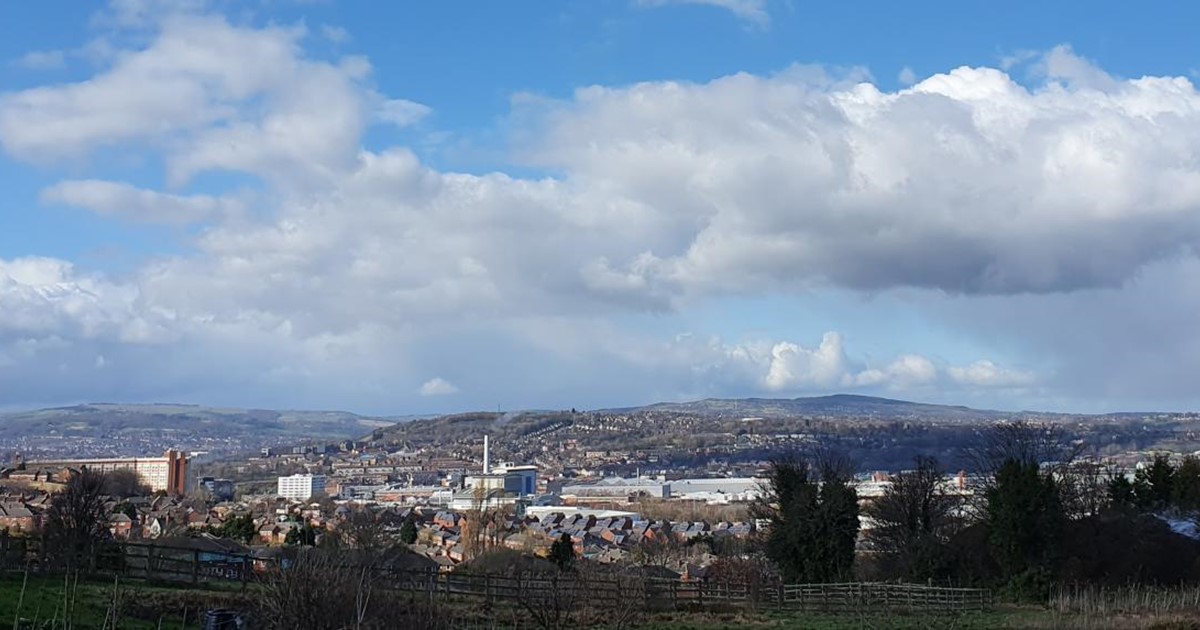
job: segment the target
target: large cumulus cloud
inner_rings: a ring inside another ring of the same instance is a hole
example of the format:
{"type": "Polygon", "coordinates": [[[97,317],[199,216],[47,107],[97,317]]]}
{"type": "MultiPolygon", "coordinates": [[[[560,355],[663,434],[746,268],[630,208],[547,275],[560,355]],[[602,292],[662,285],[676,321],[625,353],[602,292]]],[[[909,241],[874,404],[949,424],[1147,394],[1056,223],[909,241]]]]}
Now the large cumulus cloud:
{"type": "Polygon", "coordinates": [[[175,353],[201,368],[180,370],[167,391],[181,391],[192,377],[214,390],[227,383],[322,383],[338,399],[402,400],[423,390],[477,403],[503,389],[524,388],[528,398],[563,390],[626,388],[632,397],[859,390],[884,392],[1031,391],[1045,384],[1038,374],[984,355],[955,363],[917,346],[878,360],[855,353],[836,330],[799,330],[785,338],[717,337],[702,330],[665,338],[617,323],[643,317],[670,317],[728,296],[801,295],[831,286],[869,294],[915,288],[947,324],[970,332],[973,322],[957,304],[1033,305],[1106,291],[1120,298],[1145,270],[1194,256],[1200,198],[1200,99],[1188,79],[1165,77],[1116,79],[1063,48],[1042,57],[1041,80],[1031,87],[994,68],[957,68],[892,93],[877,89],[865,71],[796,66],[769,76],[738,74],[703,83],[664,82],[582,89],[567,101],[517,95],[514,159],[553,174],[542,177],[438,172],[405,147],[365,150],[362,136],[375,123],[413,125],[429,108],[376,93],[365,58],[312,59],[300,27],[234,25],[220,17],[182,12],[151,22],[149,43],[126,50],[89,80],[0,95],[0,144],[11,156],[40,164],[75,163],[99,151],[128,151],[162,160],[167,190],[142,190],[127,182],[72,178],[48,189],[42,197],[130,220],[194,224],[187,254],[153,259],[125,277],[107,277],[49,259],[15,259],[0,265],[0,304],[15,317],[0,326],[0,353],[26,347],[22,366],[144,364],[175,353]],[[188,188],[196,174],[234,171],[261,182],[264,193],[188,188]],[[90,352],[75,357],[46,348],[39,364],[29,346],[51,341],[90,352]],[[241,366],[214,376],[212,363],[241,366]]]}

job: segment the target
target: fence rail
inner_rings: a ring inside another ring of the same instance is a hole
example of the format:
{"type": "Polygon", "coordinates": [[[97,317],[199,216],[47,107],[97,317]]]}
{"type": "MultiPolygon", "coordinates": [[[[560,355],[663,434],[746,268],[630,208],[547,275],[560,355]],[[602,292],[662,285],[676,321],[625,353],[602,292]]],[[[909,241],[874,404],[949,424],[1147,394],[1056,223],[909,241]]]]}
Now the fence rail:
{"type": "Polygon", "coordinates": [[[981,611],[990,608],[993,602],[991,592],[984,589],[950,588],[888,583],[800,584],[767,583],[691,582],[624,576],[553,577],[537,577],[410,572],[390,582],[390,588],[428,593],[432,596],[468,596],[489,599],[543,599],[552,596],[570,599],[580,592],[595,603],[616,603],[640,599],[650,608],[676,609],[681,606],[715,603],[749,604],[814,612],[845,613],[867,611],[899,611],[956,613],[981,611]]]}
{"type": "MultiPolygon", "coordinates": [[[[433,570],[399,570],[374,566],[372,583],[381,588],[432,598],[466,597],[493,601],[544,602],[579,601],[595,606],[627,607],[633,605],[658,610],[725,604],[835,613],[878,612],[960,613],[986,610],[994,604],[990,590],[871,582],[817,584],[713,582],[692,582],[643,577],[635,571],[577,575],[444,573],[433,570]]],[[[92,572],[129,578],[194,584],[233,583],[242,587],[287,568],[249,555],[136,542],[122,542],[105,546],[84,564],[75,564],[92,572]]],[[[37,540],[0,539],[0,570],[53,569],[37,540]]]]}

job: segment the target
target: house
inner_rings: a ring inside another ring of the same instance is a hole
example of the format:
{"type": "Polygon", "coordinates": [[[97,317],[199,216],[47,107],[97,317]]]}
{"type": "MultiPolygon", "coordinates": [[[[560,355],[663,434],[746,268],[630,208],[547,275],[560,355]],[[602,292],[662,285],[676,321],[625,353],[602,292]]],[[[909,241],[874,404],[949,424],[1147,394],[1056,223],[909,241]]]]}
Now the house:
{"type": "Polygon", "coordinates": [[[267,545],[278,545],[283,544],[286,534],[281,534],[283,530],[280,524],[268,522],[259,528],[258,533],[258,539],[263,543],[267,545]]]}
{"type": "Polygon", "coordinates": [[[118,512],[109,517],[109,531],[115,539],[126,540],[131,537],[133,530],[133,521],[127,514],[118,512]]]}
{"type": "Polygon", "coordinates": [[[0,527],[10,531],[31,532],[36,530],[40,524],[40,520],[28,506],[22,503],[10,502],[0,503],[0,527]]]}

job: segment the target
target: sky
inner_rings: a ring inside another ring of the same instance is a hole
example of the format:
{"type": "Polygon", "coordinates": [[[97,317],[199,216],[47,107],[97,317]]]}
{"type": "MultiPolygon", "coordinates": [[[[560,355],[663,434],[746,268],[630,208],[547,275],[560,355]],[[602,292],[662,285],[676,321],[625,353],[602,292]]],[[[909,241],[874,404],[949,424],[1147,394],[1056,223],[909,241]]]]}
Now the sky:
{"type": "Polygon", "coordinates": [[[1190,2],[810,2],[802,0],[597,0],[362,3],[343,0],[83,0],[64,3],[4,3],[0,12],[0,409],[93,402],[177,402],[244,407],[337,409],[395,415],[480,409],[597,408],[709,397],[796,397],[844,392],[999,409],[1085,412],[1200,409],[1200,257],[1200,50],[1193,33],[1200,6],[1190,2]]]}

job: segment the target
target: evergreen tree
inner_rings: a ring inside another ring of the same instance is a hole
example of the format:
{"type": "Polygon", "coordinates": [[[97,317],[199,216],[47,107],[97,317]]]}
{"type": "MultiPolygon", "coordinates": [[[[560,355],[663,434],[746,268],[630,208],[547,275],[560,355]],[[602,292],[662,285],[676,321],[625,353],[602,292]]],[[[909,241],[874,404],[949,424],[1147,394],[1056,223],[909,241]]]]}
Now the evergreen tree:
{"type": "Polygon", "coordinates": [[[1155,455],[1149,466],[1138,469],[1135,474],[1134,487],[1138,505],[1141,509],[1154,511],[1164,509],[1171,505],[1174,494],[1176,471],[1167,454],[1160,453],[1155,455]]]}
{"type": "Polygon", "coordinates": [[[1172,501],[1175,507],[1186,512],[1200,510],[1200,460],[1191,454],[1184,457],[1175,471],[1172,490],[1172,501]]]}
{"type": "Polygon", "coordinates": [[[1061,552],[1062,534],[1065,518],[1057,485],[1051,475],[1042,473],[1036,462],[1012,459],[1002,465],[995,475],[994,483],[986,494],[986,511],[990,528],[990,543],[992,554],[1007,577],[1011,579],[1029,571],[1048,570],[1054,568],[1061,552]]]}
{"type": "Polygon", "coordinates": [[[221,537],[239,541],[245,543],[249,543],[253,540],[257,533],[257,528],[251,515],[248,513],[241,515],[233,516],[227,519],[218,527],[214,533],[221,537]]]}
{"type": "Polygon", "coordinates": [[[399,532],[399,537],[401,543],[408,544],[412,544],[416,542],[418,535],[417,527],[411,518],[405,520],[399,532]]]}
{"type": "Polygon", "coordinates": [[[765,550],[768,557],[776,563],[785,579],[794,582],[829,582],[848,576],[853,563],[858,524],[857,494],[849,484],[850,476],[848,463],[845,459],[826,457],[819,464],[819,471],[814,471],[807,462],[796,460],[781,460],[773,463],[768,478],[766,492],[752,507],[752,515],[770,522],[765,541],[765,550]]]}
{"type": "Polygon", "coordinates": [[[1131,511],[1137,507],[1137,498],[1134,484],[1123,474],[1115,474],[1108,480],[1107,487],[1109,502],[1111,506],[1120,510],[1131,511]]]}
{"type": "Polygon", "coordinates": [[[285,545],[294,546],[316,546],[316,531],[309,523],[305,523],[299,527],[291,529],[285,537],[285,545]]]}
{"type": "Polygon", "coordinates": [[[551,546],[549,555],[549,559],[562,571],[570,570],[574,566],[575,556],[574,544],[569,534],[563,533],[551,546]]]}

